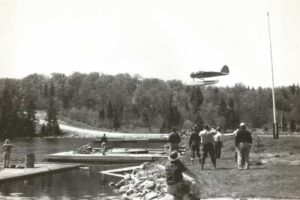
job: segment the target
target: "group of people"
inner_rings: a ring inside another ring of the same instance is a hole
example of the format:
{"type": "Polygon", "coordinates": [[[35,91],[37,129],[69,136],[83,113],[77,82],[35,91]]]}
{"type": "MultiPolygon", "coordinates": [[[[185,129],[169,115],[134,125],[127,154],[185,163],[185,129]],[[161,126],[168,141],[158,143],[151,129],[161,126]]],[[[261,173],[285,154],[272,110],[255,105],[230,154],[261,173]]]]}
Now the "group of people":
{"type": "MultiPolygon", "coordinates": [[[[205,125],[203,130],[200,130],[198,126],[194,125],[191,130],[191,134],[190,135],[188,144],[191,151],[191,160],[194,164],[195,157],[197,156],[201,165],[202,171],[204,168],[205,161],[209,153],[212,164],[216,170],[216,159],[221,158],[221,150],[223,146],[222,136],[221,129],[219,127],[215,129],[209,126],[210,125],[205,125]],[[200,148],[202,145],[202,156],[200,153],[200,148]]],[[[251,148],[252,142],[252,137],[250,132],[246,128],[246,123],[241,123],[238,129],[234,132],[235,140],[235,144],[236,160],[238,165],[238,169],[249,169],[249,153],[251,148]]],[[[172,128],[172,132],[169,136],[168,141],[170,144],[170,151],[176,151],[180,152],[179,145],[181,141],[181,138],[176,128],[172,128]]]]}
{"type": "MultiPolygon", "coordinates": [[[[216,159],[221,157],[222,139],[222,135],[220,131],[220,128],[215,129],[210,127],[207,124],[201,132],[196,124],[195,126],[193,126],[189,140],[189,147],[191,150],[191,160],[193,163],[196,156],[197,156],[202,169],[204,168],[204,164],[207,156],[209,154],[214,167],[216,168],[216,159]],[[202,155],[201,157],[200,150],[200,146],[202,146],[202,155]]],[[[175,127],[174,129],[173,127],[172,132],[169,136],[168,141],[170,144],[170,151],[175,151],[173,150],[179,151],[179,144],[181,140],[180,136],[177,131],[175,127]]]]}
{"type": "MultiPolygon", "coordinates": [[[[168,193],[174,196],[174,199],[182,200],[184,195],[189,194],[191,199],[200,199],[198,194],[192,191],[190,186],[194,184],[188,184],[189,188],[187,190],[183,176],[183,172],[188,172],[187,168],[184,165],[179,159],[180,155],[179,146],[180,141],[181,143],[181,138],[175,127],[174,129],[173,127],[172,132],[169,136],[168,141],[170,144],[170,150],[169,161],[166,166],[166,173],[168,188],[168,193]]],[[[192,132],[189,139],[189,146],[191,150],[191,159],[193,163],[196,155],[197,156],[201,165],[201,169],[203,170],[206,157],[209,153],[213,166],[216,168],[216,159],[221,157],[222,140],[222,136],[220,128],[214,129],[207,125],[200,131],[197,125],[192,127],[192,132]],[[201,157],[200,150],[200,146],[202,146],[202,155],[201,157]]],[[[246,128],[245,123],[241,123],[238,129],[234,132],[235,140],[235,144],[237,155],[237,165],[239,170],[245,169],[249,169],[249,155],[252,143],[252,137],[250,132],[246,128]]]]}

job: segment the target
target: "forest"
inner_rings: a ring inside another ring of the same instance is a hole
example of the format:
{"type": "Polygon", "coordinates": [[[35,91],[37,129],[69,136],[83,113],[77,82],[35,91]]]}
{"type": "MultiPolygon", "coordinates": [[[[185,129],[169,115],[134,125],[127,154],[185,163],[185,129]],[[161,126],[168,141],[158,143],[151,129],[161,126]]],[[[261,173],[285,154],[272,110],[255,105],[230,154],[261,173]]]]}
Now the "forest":
{"type": "MultiPolygon", "coordinates": [[[[189,124],[197,124],[201,126],[208,124],[214,127],[218,126],[225,130],[234,130],[241,121],[246,122],[250,128],[270,128],[273,121],[272,104],[272,93],[271,88],[254,88],[238,83],[231,87],[219,87],[209,86],[203,87],[187,86],[178,80],[165,81],[154,78],[144,78],[139,75],[120,74],[110,75],[95,72],[87,74],[76,72],[68,76],[60,73],[53,73],[49,76],[33,74],[21,79],[0,79],[0,137],[26,137],[58,135],[62,134],[58,125],[58,119],[62,118],[86,124],[97,129],[120,131],[169,132],[172,127],[184,128],[189,124]],[[40,110],[47,112],[47,124],[37,129],[36,114],[40,110]]],[[[294,132],[300,123],[300,92],[299,85],[293,85],[275,88],[277,119],[280,125],[281,130],[294,132]]]]}

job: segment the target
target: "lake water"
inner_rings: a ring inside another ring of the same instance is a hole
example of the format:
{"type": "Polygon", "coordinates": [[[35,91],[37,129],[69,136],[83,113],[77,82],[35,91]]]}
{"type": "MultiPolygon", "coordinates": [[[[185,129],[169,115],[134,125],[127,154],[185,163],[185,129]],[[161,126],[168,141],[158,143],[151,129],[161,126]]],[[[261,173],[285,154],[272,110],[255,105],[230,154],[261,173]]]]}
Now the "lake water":
{"type": "MultiPolygon", "coordinates": [[[[0,199],[62,199],[66,200],[81,199],[101,199],[114,195],[113,191],[109,188],[108,183],[111,181],[118,181],[119,179],[115,177],[105,177],[98,172],[104,170],[137,165],[135,164],[84,164],[90,168],[86,169],[77,169],[51,174],[37,176],[21,180],[0,184],[0,199]]],[[[69,151],[76,147],[92,142],[92,139],[66,138],[34,138],[32,139],[21,139],[13,140],[12,142],[14,146],[11,156],[11,164],[24,165],[24,159],[26,154],[31,153],[35,153],[36,162],[43,162],[43,155],[53,153],[64,151],[69,151]]],[[[164,143],[157,142],[155,143],[147,144],[147,146],[143,143],[130,143],[114,144],[119,147],[144,147],[161,147],[164,143]]],[[[0,161],[3,162],[3,157],[0,155],[0,161]]]]}

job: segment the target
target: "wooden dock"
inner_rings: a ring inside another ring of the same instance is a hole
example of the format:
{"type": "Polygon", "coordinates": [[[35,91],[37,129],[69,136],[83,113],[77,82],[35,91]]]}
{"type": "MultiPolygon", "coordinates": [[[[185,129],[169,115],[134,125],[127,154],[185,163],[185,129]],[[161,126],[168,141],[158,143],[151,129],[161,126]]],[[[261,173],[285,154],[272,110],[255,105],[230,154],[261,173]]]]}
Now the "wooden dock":
{"type": "Polygon", "coordinates": [[[87,154],[83,154],[73,153],[73,151],[68,151],[70,152],[63,152],[52,154],[46,155],[45,158],[48,161],[72,162],[96,162],[123,163],[129,163],[148,162],[155,161],[161,158],[167,158],[167,155],[163,154],[155,153],[154,154],[150,153],[139,153],[135,154],[131,153],[122,153],[106,152],[105,156],[100,153],[87,154]]]}
{"type": "Polygon", "coordinates": [[[0,169],[0,182],[10,181],[27,177],[30,177],[38,175],[47,174],[53,173],[61,171],[74,169],[78,168],[83,165],[75,164],[63,164],[45,163],[38,163],[40,164],[35,164],[35,168],[22,168],[24,169],[16,168],[4,168],[0,169]]]}
{"type": "MultiPolygon", "coordinates": [[[[166,137],[162,137],[158,138],[108,138],[108,142],[129,142],[133,143],[137,142],[135,143],[146,142],[167,142],[168,140],[168,138],[166,137]]],[[[93,140],[93,142],[100,143],[101,141],[101,139],[95,139],[97,140],[93,140]]]]}

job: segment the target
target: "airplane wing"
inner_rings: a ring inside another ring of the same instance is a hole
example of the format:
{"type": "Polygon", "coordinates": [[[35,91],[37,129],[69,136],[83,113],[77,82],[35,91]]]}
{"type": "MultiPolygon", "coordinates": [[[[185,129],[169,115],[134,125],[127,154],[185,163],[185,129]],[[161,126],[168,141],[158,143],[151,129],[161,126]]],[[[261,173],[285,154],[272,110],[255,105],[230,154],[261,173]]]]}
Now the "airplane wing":
{"type": "Polygon", "coordinates": [[[198,80],[200,81],[195,81],[187,83],[186,85],[191,86],[204,86],[214,84],[220,82],[217,80],[198,80]]]}

